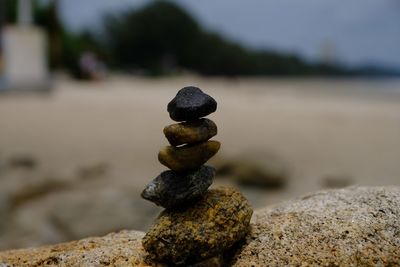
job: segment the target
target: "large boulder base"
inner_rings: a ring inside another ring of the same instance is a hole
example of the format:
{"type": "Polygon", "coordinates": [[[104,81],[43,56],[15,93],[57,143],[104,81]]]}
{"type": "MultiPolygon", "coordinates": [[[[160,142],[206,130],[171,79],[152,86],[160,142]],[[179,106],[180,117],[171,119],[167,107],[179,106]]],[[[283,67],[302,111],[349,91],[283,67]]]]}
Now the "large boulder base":
{"type": "Polygon", "coordinates": [[[247,243],[238,251],[233,260],[233,266],[237,267],[254,266],[400,266],[400,187],[352,187],[340,190],[323,191],[308,195],[298,199],[257,211],[253,217],[251,234],[247,238],[247,243]]]}

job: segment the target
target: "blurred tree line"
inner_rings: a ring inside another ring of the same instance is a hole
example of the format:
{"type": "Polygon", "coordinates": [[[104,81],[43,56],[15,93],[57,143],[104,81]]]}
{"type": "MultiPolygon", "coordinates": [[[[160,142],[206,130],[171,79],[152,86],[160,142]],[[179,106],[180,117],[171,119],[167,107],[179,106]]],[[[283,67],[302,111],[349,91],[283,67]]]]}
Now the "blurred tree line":
{"type": "MultiPolygon", "coordinates": [[[[49,45],[50,65],[52,69],[65,69],[78,78],[85,78],[79,66],[80,58],[85,51],[90,51],[94,53],[112,69],[154,75],[162,75],[190,71],[206,75],[238,76],[243,75],[349,75],[357,73],[338,66],[308,63],[294,55],[281,54],[272,52],[248,49],[217,34],[204,30],[191,16],[178,6],[168,1],[152,1],[141,9],[133,9],[117,15],[109,15],[104,18],[102,34],[98,34],[88,31],[77,33],[71,32],[60,22],[57,11],[57,0],[42,4],[35,0],[35,22],[46,30],[50,40],[49,45]]],[[[7,21],[15,21],[16,0],[7,0],[7,21]]]]}
{"type": "Polygon", "coordinates": [[[163,74],[173,71],[188,70],[207,75],[222,75],[226,76],[249,75],[300,75],[333,74],[342,74],[346,72],[338,67],[307,64],[294,55],[286,55],[262,51],[258,51],[247,49],[238,44],[223,38],[218,34],[205,31],[190,15],[173,3],[164,1],[156,1],[139,10],[133,10],[117,16],[110,16],[105,19],[106,46],[111,54],[112,65],[118,68],[129,69],[142,69],[152,74],[163,74]]]}

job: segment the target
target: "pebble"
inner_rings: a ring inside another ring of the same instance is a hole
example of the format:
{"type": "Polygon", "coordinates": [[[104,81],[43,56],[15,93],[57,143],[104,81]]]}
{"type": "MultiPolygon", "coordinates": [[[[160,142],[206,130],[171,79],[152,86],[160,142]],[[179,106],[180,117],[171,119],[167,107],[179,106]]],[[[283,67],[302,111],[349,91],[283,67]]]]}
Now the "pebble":
{"type": "Polygon", "coordinates": [[[198,120],[169,125],[165,127],[163,132],[171,145],[176,146],[184,144],[189,144],[194,143],[203,142],[208,140],[217,134],[217,127],[215,123],[211,120],[204,118],[198,120]]]}
{"type": "Polygon", "coordinates": [[[193,201],[198,199],[203,195],[204,195],[208,188],[212,184],[215,173],[215,169],[209,166],[201,166],[198,170],[186,172],[165,171],[149,183],[143,191],[141,195],[143,198],[153,202],[158,205],[168,209],[179,209],[187,206],[193,203],[193,201]]]}
{"type": "Polygon", "coordinates": [[[217,107],[217,102],[210,96],[204,93],[198,87],[189,86],[179,90],[177,94],[173,100],[169,103],[167,109],[169,113],[172,120],[177,121],[188,121],[195,120],[199,118],[204,117],[216,111],[217,107]]]}
{"type": "Polygon", "coordinates": [[[205,163],[213,156],[217,153],[220,147],[220,142],[212,140],[205,142],[192,145],[188,145],[180,147],[168,146],[162,149],[161,150],[158,155],[158,158],[161,163],[170,169],[176,171],[182,171],[198,169],[202,165],[205,163]]]}
{"type": "Polygon", "coordinates": [[[239,192],[234,189],[225,187],[219,187],[221,188],[209,190],[203,198],[190,207],[184,210],[172,212],[168,210],[164,210],[142,240],[143,246],[153,260],[175,264],[189,264],[202,261],[220,254],[229,249],[244,237],[248,233],[250,221],[253,211],[250,205],[244,196],[239,192]]]}

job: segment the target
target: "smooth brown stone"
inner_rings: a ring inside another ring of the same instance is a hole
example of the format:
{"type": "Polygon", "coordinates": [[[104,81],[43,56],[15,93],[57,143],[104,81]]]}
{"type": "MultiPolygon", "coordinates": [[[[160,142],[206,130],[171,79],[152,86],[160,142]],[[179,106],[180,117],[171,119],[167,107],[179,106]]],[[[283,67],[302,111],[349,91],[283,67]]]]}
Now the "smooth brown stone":
{"type": "Polygon", "coordinates": [[[209,119],[204,118],[195,121],[173,124],[165,127],[163,131],[170,144],[174,146],[178,146],[178,145],[195,143],[207,141],[208,140],[217,134],[217,126],[213,121],[209,119]]]}
{"type": "Polygon", "coordinates": [[[209,160],[213,156],[217,153],[220,147],[220,142],[211,140],[213,141],[209,141],[193,145],[188,145],[180,147],[167,146],[160,151],[158,155],[158,158],[161,163],[172,170],[177,171],[193,170],[198,168],[209,160]]]}

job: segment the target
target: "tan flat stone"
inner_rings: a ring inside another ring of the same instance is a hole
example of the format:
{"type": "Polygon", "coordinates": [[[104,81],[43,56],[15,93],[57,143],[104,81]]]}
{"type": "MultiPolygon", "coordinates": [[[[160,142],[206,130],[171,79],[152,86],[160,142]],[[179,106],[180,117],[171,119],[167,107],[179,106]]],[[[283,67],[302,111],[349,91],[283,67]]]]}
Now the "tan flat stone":
{"type": "Polygon", "coordinates": [[[207,141],[208,140],[217,134],[217,126],[213,121],[209,119],[204,118],[194,121],[186,122],[182,123],[178,123],[166,126],[163,131],[170,144],[174,146],[178,146],[178,145],[195,143],[207,141]]]}
{"type": "Polygon", "coordinates": [[[220,148],[220,142],[211,140],[213,141],[209,141],[193,145],[187,145],[182,147],[178,147],[168,146],[164,148],[159,152],[158,157],[159,161],[164,165],[172,170],[177,171],[182,171],[196,169],[205,163],[212,157],[217,153],[220,148]]]}

